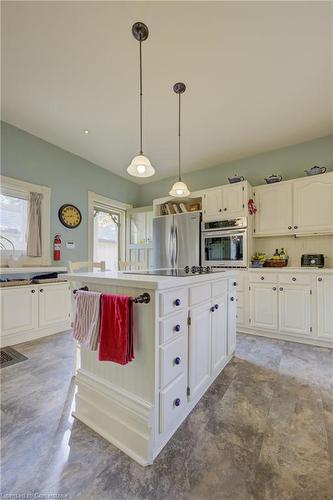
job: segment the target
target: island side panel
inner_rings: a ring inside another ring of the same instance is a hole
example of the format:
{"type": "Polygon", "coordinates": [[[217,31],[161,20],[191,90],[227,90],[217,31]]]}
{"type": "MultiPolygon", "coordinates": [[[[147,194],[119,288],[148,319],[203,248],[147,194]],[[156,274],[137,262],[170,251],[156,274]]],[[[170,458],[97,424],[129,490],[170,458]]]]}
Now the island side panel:
{"type": "MultiPolygon", "coordinates": [[[[151,300],[149,304],[134,304],[134,335],[135,359],[127,365],[122,366],[112,362],[98,360],[98,352],[92,352],[81,346],[81,364],[76,377],[78,387],[75,416],[133,458],[142,465],[152,464],[153,436],[152,430],[154,418],[155,402],[155,351],[156,347],[155,338],[155,291],[149,290],[151,300]]],[[[106,293],[130,295],[134,297],[148,291],[143,289],[89,283],[89,290],[106,293]]],[[[80,287],[86,284],[81,282],[80,287]]]]}

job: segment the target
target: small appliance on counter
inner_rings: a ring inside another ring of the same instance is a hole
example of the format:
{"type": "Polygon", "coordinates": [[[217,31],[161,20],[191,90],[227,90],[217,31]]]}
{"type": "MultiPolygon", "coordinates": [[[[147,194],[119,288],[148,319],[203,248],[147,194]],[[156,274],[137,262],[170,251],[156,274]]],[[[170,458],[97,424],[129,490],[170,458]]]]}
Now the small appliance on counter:
{"type": "Polygon", "coordinates": [[[320,267],[320,268],[324,267],[324,263],[325,259],[323,254],[303,254],[301,257],[301,266],[304,267],[320,267]]]}
{"type": "Polygon", "coordinates": [[[316,175],[325,173],[326,171],[326,167],[314,166],[304,171],[308,176],[316,175]]]}

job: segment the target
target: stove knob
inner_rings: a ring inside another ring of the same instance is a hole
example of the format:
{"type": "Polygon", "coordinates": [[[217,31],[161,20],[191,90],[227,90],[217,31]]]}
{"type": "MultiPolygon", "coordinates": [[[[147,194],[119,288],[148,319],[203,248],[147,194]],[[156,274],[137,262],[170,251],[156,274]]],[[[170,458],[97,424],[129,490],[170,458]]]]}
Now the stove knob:
{"type": "Polygon", "coordinates": [[[191,268],[191,272],[194,273],[198,272],[198,270],[197,266],[192,266],[191,268]]]}
{"type": "Polygon", "coordinates": [[[189,273],[190,269],[189,266],[185,266],[184,271],[185,273],[189,273]]]}
{"type": "Polygon", "coordinates": [[[211,272],[211,270],[210,266],[208,266],[207,265],[206,270],[207,273],[211,272]]]}

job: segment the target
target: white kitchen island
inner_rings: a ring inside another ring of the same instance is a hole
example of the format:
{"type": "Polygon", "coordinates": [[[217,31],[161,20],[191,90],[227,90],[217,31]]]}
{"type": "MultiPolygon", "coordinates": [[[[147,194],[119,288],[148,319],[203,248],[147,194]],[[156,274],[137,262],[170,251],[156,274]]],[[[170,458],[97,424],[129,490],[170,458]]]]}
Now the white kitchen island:
{"type": "Polygon", "coordinates": [[[81,347],[81,364],[76,377],[77,387],[75,416],[142,465],[152,464],[155,458],[234,354],[236,338],[236,272],[230,271],[185,277],[152,276],[105,272],[66,274],[66,278],[70,280],[73,288],[88,286],[89,290],[128,295],[134,297],[149,292],[150,300],[149,304],[134,304],[134,318],[135,360],[127,365],[121,366],[109,361],[98,361],[98,354],[81,347]]]}

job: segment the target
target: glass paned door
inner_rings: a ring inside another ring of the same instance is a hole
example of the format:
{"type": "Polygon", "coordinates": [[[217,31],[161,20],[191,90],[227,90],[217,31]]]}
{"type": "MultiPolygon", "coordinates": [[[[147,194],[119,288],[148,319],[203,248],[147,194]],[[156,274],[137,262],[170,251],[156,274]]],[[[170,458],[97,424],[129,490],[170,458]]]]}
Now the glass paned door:
{"type": "Polygon", "coordinates": [[[118,269],[118,265],[120,249],[120,222],[121,220],[120,213],[115,211],[111,211],[98,207],[94,207],[94,234],[93,259],[95,262],[106,261],[106,269],[114,271],[118,269]]]}

